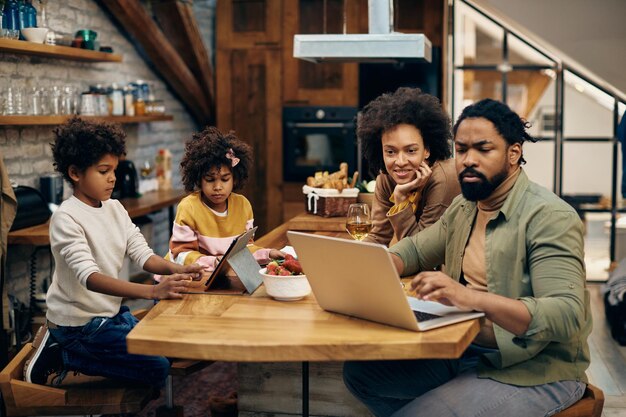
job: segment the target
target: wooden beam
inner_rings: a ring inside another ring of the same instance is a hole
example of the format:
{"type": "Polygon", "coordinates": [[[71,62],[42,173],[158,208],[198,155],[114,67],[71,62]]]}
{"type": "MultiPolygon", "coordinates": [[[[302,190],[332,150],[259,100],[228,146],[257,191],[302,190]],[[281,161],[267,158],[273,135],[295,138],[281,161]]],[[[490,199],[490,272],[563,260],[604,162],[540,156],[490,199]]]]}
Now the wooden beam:
{"type": "Polygon", "coordinates": [[[99,4],[113,15],[127,32],[140,44],[151,61],[156,72],[160,73],[177,94],[200,125],[205,125],[211,121],[212,117],[209,104],[200,85],[177,51],[160,29],[142,4],[137,0],[99,0],[99,4]]]}
{"type": "Polygon", "coordinates": [[[213,115],[215,102],[213,69],[198,26],[195,17],[192,5],[189,0],[157,0],[152,2],[152,11],[159,25],[169,40],[179,53],[200,84],[213,115]]]}

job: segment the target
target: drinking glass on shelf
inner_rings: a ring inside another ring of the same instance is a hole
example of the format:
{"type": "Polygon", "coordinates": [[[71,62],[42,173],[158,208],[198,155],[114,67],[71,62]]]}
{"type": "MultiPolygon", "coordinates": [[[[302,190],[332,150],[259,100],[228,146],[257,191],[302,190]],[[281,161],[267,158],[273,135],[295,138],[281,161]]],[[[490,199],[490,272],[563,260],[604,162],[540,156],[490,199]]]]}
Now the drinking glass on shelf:
{"type": "Polygon", "coordinates": [[[43,115],[43,107],[42,103],[43,97],[43,92],[41,88],[37,87],[31,87],[28,96],[28,114],[33,115],[43,115]]]}
{"type": "Polygon", "coordinates": [[[353,239],[360,241],[367,237],[372,228],[372,224],[370,216],[370,210],[368,205],[364,203],[356,203],[350,205],[348,209],[346,221],[346,229],[353,239]]]}

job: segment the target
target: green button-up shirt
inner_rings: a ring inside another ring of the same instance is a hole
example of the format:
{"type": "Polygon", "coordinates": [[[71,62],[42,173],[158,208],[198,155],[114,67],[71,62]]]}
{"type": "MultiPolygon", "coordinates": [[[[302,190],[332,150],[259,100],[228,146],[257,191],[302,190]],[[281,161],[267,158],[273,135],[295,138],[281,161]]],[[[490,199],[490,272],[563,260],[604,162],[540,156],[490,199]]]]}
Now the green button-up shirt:
{"type": "MultiPolygon", "coordinates": [[[[525,304],[532,318],[526,333],[518,337],[493,323],[499,352],[485,355],[479,367],[479,376],[522,386],[537,385],[562,380],[587,381],[585,371],[589,364],[590,357],[587,339],[592,327],[589,293],[586,288],[583,246],[583,225],[575,210],[551,192],[530,181],[523,170],[502,207],[487,224],[485,240],[485,256],[488,292],[519,300],[525,304]]],[[[462,259],[477,211],[476,204],[458,196],[437,223],[415,235],[403,239],[389,250],[404,260],[404,274],[409,275],[445,264],[446,273],[458,282],[462,274],[462,259]]]]}

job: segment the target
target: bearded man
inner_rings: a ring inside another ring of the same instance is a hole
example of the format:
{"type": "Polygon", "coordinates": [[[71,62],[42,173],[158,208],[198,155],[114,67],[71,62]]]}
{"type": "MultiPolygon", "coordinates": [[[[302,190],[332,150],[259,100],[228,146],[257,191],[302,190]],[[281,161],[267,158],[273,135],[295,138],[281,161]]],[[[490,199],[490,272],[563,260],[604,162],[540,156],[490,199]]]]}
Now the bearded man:
{"type": "Polygon", "coordinates": [[[505,416],[510,417],[549,416],[573,404],[583,396],[587,380],[585,374],[590,358],[587,341],[592,325],[583,257],[583,226],[575,210],[551,192],[529,180],[523,169],[523,142],[532,139],[526,131],[528,124],[502,102],[486,99],[465,108],[453,128],[456,167],[462,192],[452,203],[438,222],[414,236],[404,238],[390,249],[397,271],[403,276],[417,274],[410,283],[417,297],[486,313],[479,334],[461,358],[449,360],[347,362],[344,367],[344,380],[349,390],[377,416],[505,416]],[[445,263],[445,273],[432,268],[445,263]]]}

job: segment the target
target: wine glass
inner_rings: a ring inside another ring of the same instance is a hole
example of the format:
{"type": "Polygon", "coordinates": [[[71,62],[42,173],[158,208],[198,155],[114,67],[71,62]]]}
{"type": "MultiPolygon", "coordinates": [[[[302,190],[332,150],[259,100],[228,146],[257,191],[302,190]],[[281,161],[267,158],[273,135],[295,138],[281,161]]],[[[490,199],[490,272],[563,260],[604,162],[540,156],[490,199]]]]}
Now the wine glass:
{"type": "Polygon", "coordinates": [[[151,161],[146,160],[143,164],[140,169],[141,177],[144,178],[144,179],[149,177],[153,170],[153,168],[150,162],[151,161]]]}
{"type": "Polygon", "coordinates": [[[350,205],[348,209],[346,223],[346,229],[353,239],[360,241],[367,237],[372,227],[372,224],[370,216],[370,210],[368,205],[364,203],[356,203],[350,205]]]}

